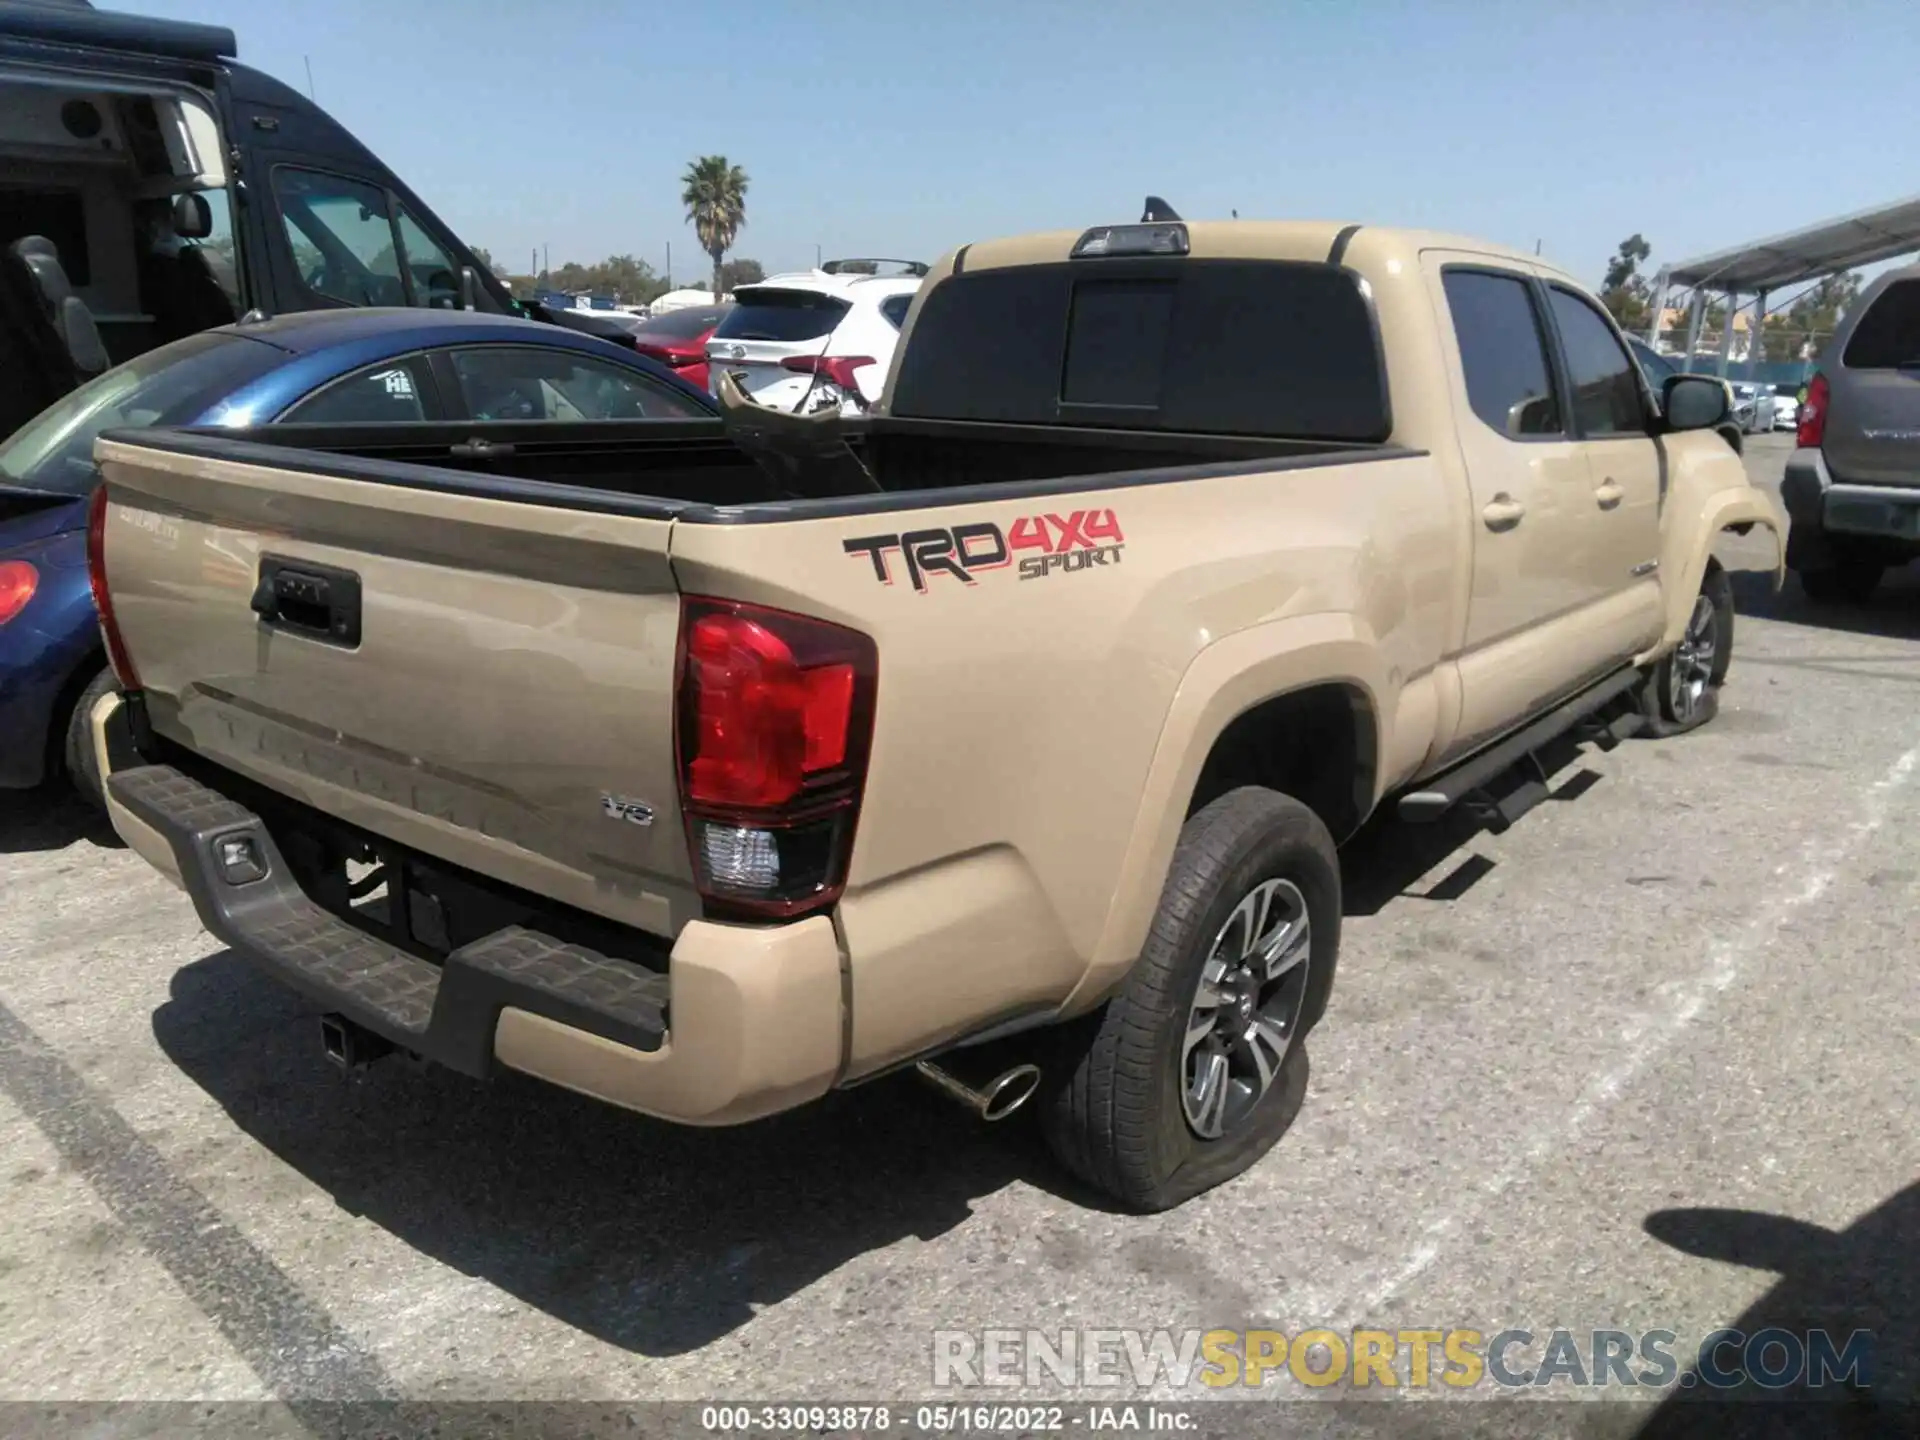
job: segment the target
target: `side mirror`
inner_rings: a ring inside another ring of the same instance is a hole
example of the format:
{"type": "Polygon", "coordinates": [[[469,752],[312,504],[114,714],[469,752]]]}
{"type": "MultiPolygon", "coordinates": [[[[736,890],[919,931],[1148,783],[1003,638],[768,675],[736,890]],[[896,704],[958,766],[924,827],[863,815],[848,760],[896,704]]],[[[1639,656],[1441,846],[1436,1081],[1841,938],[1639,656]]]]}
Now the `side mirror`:
{"type": "Polygon", "coordinates": [[[1507,419],[1507,432],[1515,437],[1548,434],[1557,429],[1554,398],[1550,395],[1524,397],[1509,408],[1507,419]]]}
{"type": "Polygon", "coordinates": [[[1718,380],[1707,376],[1677,375],[1668,377],[1663,384],[1662,409],[1668,431],[1683,431],[1711,428],[1730,418],[1731,406],[1727,388],[1718,380]]]}
{"type": "Polygon", "coordinates": [[[461,308],[468,311],[477,309],[478,280],[474,267],[470,265],[463,265],[460,272],[461,286],[461,308]]]}

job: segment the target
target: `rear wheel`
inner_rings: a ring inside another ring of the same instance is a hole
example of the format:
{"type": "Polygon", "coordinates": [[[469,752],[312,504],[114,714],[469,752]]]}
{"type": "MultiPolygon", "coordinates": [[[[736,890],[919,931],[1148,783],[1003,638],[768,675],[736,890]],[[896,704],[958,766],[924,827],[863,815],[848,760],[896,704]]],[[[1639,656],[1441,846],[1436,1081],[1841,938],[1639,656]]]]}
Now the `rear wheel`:
{"type": "Polygon", "coordinates": [[[1269,790],[1245,786],[1205,806],[1184,826],[1147,945],[1122,989],[1101,1011],[1063,1032],[1062,1069],[1043,1112],[1050,1145],[1063,1164],[1106,1193],[1137,1210],[1164,1210],[1245,1171],[1283,1135],[1300,1107],[1307,1071],[1303,1040],[1326,1006],[1338,950],[1341,888],[1333,840],[1320,819],[1298,800],[1269,790]]]}
{"type": "Polygon", "coordinates": [[[1869,600],[1881,581],[1885,567],[1879,563],[1852,561],[1830,568],[1799,571],[1800,584],[1809,599],[1822,604],[1862,604],[1869,600]]]}

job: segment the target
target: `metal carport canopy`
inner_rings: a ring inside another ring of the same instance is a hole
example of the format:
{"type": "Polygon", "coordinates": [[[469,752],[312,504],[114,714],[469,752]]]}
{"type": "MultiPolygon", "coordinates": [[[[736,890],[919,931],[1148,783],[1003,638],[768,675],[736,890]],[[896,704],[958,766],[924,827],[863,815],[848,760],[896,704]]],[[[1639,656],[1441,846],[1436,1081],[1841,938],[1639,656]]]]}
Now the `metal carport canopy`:
{"type": "Polygon", "coordinates": [[[1920,250],[1920,195],[1898,202],[1668,267],[1665,278],[1672,284],[1732,293],[1762,293],[1920,250]]]}

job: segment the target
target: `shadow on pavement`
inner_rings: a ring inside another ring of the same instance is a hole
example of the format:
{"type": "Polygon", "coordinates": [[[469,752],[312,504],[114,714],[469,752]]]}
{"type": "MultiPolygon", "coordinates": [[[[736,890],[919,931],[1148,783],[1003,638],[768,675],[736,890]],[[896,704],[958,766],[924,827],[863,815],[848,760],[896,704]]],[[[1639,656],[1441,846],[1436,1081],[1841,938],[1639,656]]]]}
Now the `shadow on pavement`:
{"type": "MultiPolygon", "coordinates": [[[[1809,599],[1796,577],[1789,573],[1781,590],[1775,593],[1771,574],[1752,571],[1730,571],[1737,618],[1751,617],[1825,630],[1898,639],[1920,639],[1920,567],[1910,566],[1901,570],[1890,570],[1873,596],[1864,603],[1817,603],[1809,599]]],[[[1735,667],[1740,665],[1737,622],[1735,667]]]]}
{"type": "MultiPolygon", "coordinates": [[[[229,951],[179,970],[152,1026],[167,1055],[228,1112],[241,1129],[355,1213],[459,1272],[482,1277],[542,1311],[613,1344],[650,1355],[678,1354],[703,1346],[859,1255],[915,1237],[930,1240],[969,1219],[974,1201],[1021,1179],[1098,1209],[1099,1199],[1073,1191],[1021,1118],[984,1126],[909,1076],[893,1076],[749,1126],[702,1130],[659,1123],[504,1071],[485,1084],[398,1057],[348,1077],[323,1060],[314,1009],[229,951]]],[[[882,1288],[843,1301],[853,1311],[893,1304],[882,1288]]]]}
{"type": "Polygon", "coordinates": [[[104,848],[126,848],[102,812],[83,799],[62,780],[29,791],[0,791],[0,855],[56,850],[83,840],[104,848]]]}
{"type": "MultiPolygon", "coordinates": [[[[1416,824],[1399,821],[1390,800],[1340,851],[1344,915],[1370,917],[1399,896],[1444,903],[1459,899],[1495,868],[1495,862],[1477,851],[1461,855],[1458,862],[1418,889],[1418,882],[1468,847],[1487,829],[1464,805],[1456,806],[1436,821],[1416,824]]],[[[1578,742],[1564,736],[1545,745],[1539,755],[1550,790],[1548,804],[1573,802],[1602,780],[1598,772],[1576,764],[1589,752],[1578,742]]],[[[1495,783],[1496,791],[1513,787],[1519,778],[1511,773],[1495,783]]],[[[1516,825],[1523,828],[1537,813],[1522,814],[1516,825]]]]}
{"type": "MultiPolygon", "coordinates": [[[[1756,1435],[1909,1436],[1920,1434],[1920,1184],[1916,1182],[1838,1233],[1792,1218],[1749,1211],[1704,1208],[1657,1211],[1644,1221],[1648,1234],[1687,1254],[1779,1274],[1779,1281],[1727,1327],[1751,1335],[1776,1327],[1803,1338],[1812,1330],[1825,1330],[1839,1354],[1857,1329],[1872,1332],[1870,1356],[1860,1384],[1795,1385],[1771,1391],[1749,1381],[1735,1388],[1714,1391],[1699,1383],[1664,1402],[1638,1433],[1640,1440],[1756,1435]]],[[[1723,1369],[1737,1359],[1737,1346],[1722,1351],[1723,1369]]],[[[1765,1363],[1780,1365],[1781,1351],[1765,1363]]]]}

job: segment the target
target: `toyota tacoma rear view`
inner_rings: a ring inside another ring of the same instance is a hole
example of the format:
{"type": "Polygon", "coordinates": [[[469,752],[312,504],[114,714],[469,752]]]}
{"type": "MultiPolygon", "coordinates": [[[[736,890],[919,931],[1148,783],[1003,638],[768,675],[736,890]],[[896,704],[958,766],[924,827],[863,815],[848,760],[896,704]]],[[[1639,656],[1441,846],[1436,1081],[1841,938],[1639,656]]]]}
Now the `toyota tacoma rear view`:
{"type": "Polygon", "coordinates": [[[1339,844],[1382,808],[1424,822],[1461,803],[1503,826],[1545,793],[1515,769],[1551,740],[1682,732],[1711,718],[1734,641],[1731,587],[1713,546],[1725,529],[1779,534],[1785,523],[1720,436],[1727,394],[1716,379],[1674,375],[1654,394],[1593,296],[1538,258],[1462,238],[1338,223],[1190,222],[1169,218],[962,245],[930,270],[871,417],[777,415],[716,373],[728,419],[621,446],[602,427],[555,424],[539,447],[458,443],[440,464],[394,459],[372,432],[311,449],[294,432],[154,430],[102,438],[90,562],[119,692],[95,706],[94,739],[118,832],[187,891],[210,932],[317,1003],[329,1052],[348,1065],[397,1048],[478,1076],[501,1066],[673,1122],[730,1125],[909,1067],[986,1114],[1036,1113],[1063,1164],[1129,1207],[1162,1209],[1246,1169],[1297,1113],[1307,1035],[1327,1010],[1341,939],[1339,844]]]}

